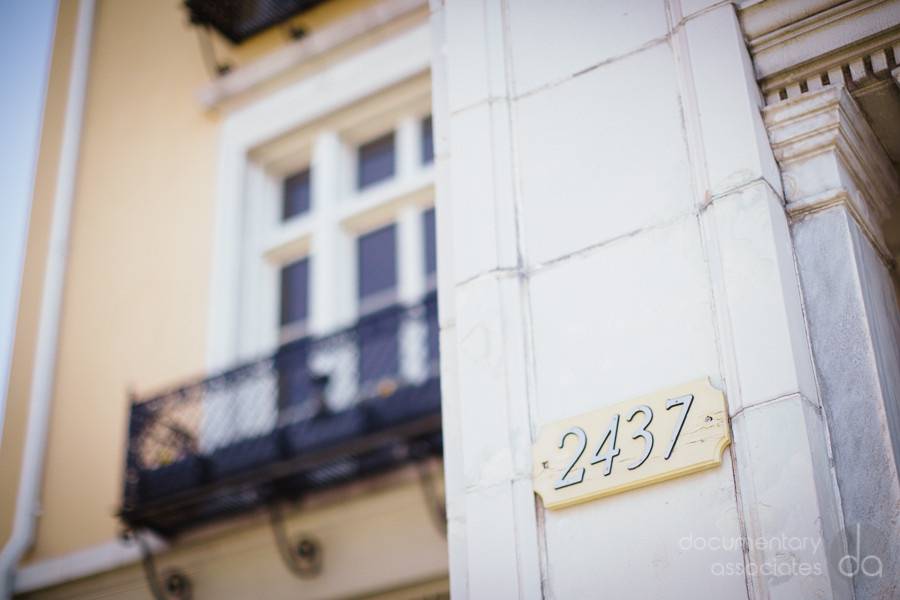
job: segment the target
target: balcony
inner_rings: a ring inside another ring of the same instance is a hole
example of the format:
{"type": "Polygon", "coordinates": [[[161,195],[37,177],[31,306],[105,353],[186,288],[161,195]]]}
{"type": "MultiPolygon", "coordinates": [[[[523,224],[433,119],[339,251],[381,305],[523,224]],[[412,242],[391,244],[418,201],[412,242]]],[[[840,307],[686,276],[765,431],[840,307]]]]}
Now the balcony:
{"type": "Polygon", "coordinates": [[[184,0],[192,22],[199,25],[208,25],[214,28],[234,44],[238,44],[263,31],[286,21],[321,4],[325,0],[184,0]]]}
{"type": "Polygon", "coordinates": [[[130,412],[124,497],[120,517],[129,529],[148,528],[167,538],[196,525],[246,512],[279,500],[298,499],[305,494],[386,471],[442,453],[436,297],[432,294],[417,306],[393,306],[363,317],[352,327],[321,338],[306,337],[283,346],[271,356],[149,398],[134,400],[130,412]]]}

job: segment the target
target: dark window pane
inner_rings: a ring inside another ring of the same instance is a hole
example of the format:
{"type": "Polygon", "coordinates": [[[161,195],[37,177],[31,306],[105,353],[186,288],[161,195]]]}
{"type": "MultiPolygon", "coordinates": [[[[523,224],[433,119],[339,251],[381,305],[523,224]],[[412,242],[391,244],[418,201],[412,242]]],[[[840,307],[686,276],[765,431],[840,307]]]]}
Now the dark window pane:
{"type": "Polygon", "coordinates": [[[423,120],[421,125],[422,129],[421,133],[422,145],[422,160],[423,164],[429,164],[433,162],[434,156],[433,139],[432,118],[430,115],[423,120]]]}
{"type": "Polygon", "coordinates": [[[308,312],[308,291],[309,259],[303,259],[282,267],[281,273],[281,324],[284,325],[306,319],[308,312]]]}
{"type": "Polygon", "coordinates": [[[396,284],[396,226],[392,224],[361,236],[358,240],[358,263],[359,267],[358,282],[358,297],[362,299],[377,293],[393,289],[396,284]]]}
{"type": "Polygon", "coordinates": [[[400,310],[395,306],[364,317],[360,320],[358,328],[359,342],[359,376],[361,384],[376,383],[381,380],[397,377],[399,372],[399,342],[398,335],[400,319],[400,310]]]}
{"type": "Polygon", "coordinates": [[[425,263],[425,272],[427,276],[436,273],[436,251],[435,212],[432,207],[423,213],[424,239],[425,263]]]}
{"type": "Polygon", "coordinates": [[[286,220],[308,211],[310,207],[310,171],[307,169],[289,177],[284,180],[283,193],[283,202],[282,219],[286,220]]]}
{"type": "Polygon", "coordinates": [[[437,304],[437,296],[435,292],[431,292],[426,298],[424,303],[425,309],[425,317],[427,330],[428,363],[430,368],[437,370],[439,366],[439,328],[437,304]]]}
{"type": "Polygon", "coordinates": [[[307,367],[308,345],[308,339],[302,339],[281,348],[275,358],[275,364],[278,375],[278,405],[280,410],[303,404],[309,396],[310,391],[309,372],[307,367]]]}
{"type": "Polygon", "coordinates": [[[360,146],[358,152],[358,185],[360,189],[393,176],[395,168],[394,135],[393,132],[360,146]]]}

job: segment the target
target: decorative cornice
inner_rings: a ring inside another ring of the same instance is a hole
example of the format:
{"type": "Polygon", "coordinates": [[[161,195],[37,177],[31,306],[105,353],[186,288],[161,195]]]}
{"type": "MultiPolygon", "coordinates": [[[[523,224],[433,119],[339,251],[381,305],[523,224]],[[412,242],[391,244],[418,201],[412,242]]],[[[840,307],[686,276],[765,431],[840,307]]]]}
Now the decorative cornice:
{"type": "Polygon", "coordinates": [[[900,198],[900,182],[892,164],[848,91],[843,86],[829,86],[764,108],[764,117],[774,153],[782,171],[787,212],[794,218],[838,204],[845,204],[878,251],[891,263],[900,248],[892,247],[885,233],[885,224],[897,215],[900,198]]]}
{"type": "Polygon", "coordinates": [[[805,93],[818,91],[829,85],[846,87],[852,92],[875,83],[891,81],[892,73],[900,60],[900,26],[866,41],[827,55],[805,64],[760,81],[760,86],[768,106],[784,100],[795,98],[805,93]]]}
{"type": "Polygon", "coordinates": [[[772,0],[741,7],[741,21],[748,39],[748,46],[754,61],[758,79],[763,80],[782,76],[822,57],[840,51],[862,40],[868,40],[900,27],[900,0],[809,0],[805,2],[786,0],[772,0]]]}
{"type": "MultiPolygon", "coordinates": [[[[845,2],[836,2],[834,6],[824,8],[804,17],[767,31],[763,30],[749,41],[750,50],[755,53],[760,53],[773,49],[802,38],[809,34],[836,24],[844,20],[856,17],[887,1],[885,0],[850,0],[845,2]]],[[[756,4],[756,10],[748,7],[748,11],[757,10],[761,13],[765,11],[775,11],[774,14],[780,16],[781,11],[775,2],[766,4],[756,4]]],[[[768,19],[759,17],[760,24],[765,23],[768,19]]]]}

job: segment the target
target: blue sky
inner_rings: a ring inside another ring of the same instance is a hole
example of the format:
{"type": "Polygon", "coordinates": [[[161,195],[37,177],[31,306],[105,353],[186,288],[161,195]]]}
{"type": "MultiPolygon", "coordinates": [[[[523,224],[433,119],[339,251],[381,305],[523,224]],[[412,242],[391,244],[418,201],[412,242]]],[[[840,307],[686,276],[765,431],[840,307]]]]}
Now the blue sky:
{"type": "Polygon", "coordinates": [[[33,187],[35,165],[39,146],[40,130],[56,13],[57,0],[0,0],[0,395],[0,437],[2,432],[19,288],[33,187]]]}

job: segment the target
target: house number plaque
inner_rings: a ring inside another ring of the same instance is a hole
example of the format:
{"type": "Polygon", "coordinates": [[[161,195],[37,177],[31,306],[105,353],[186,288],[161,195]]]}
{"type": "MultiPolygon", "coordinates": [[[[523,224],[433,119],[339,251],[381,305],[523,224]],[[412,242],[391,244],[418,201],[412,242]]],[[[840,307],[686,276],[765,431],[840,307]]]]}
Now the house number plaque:
{"type": "Polygon", "coordinates": [[[533,478],[535,492],[541,496],[546,508],[560,508],[663,481],[719,465],[724,451],[730,443],[728,416],[724,395],[705,378],[543,426],[533,448],[534,471],[533,478]]]}

